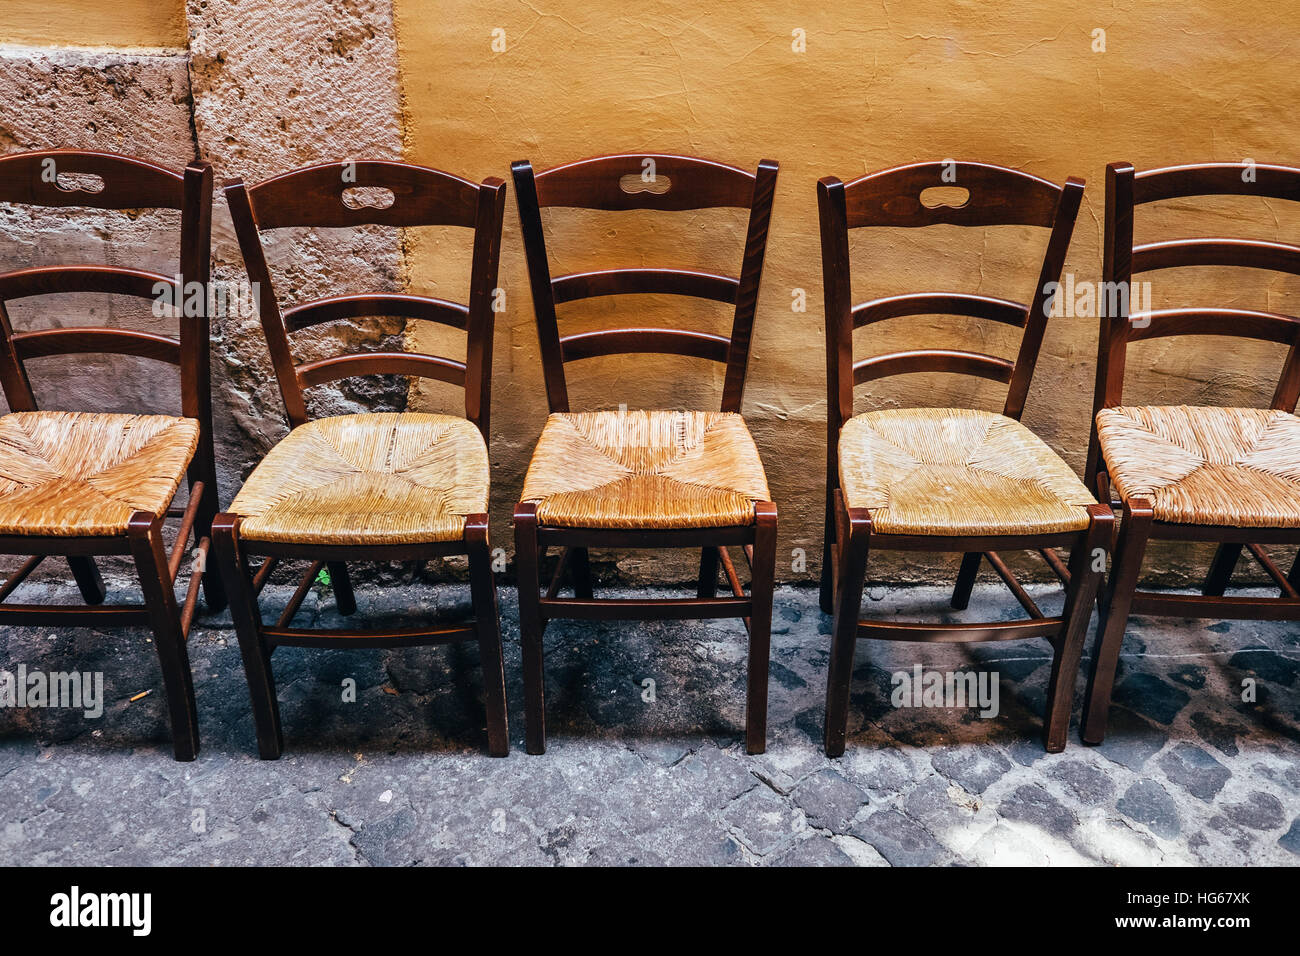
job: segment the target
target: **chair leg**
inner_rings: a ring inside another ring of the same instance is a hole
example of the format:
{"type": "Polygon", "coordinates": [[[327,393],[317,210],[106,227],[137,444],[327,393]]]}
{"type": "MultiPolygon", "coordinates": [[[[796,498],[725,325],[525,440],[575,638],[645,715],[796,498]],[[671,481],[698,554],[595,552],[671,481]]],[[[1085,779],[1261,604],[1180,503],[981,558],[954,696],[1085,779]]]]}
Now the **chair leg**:
{"type": "Polygon", "coordinates": [[[327,562],[330,578],[330,582],[339,614],[343,616],[349,616],[355,613],[357,608],[353,589],[346,563],[341,561],[327,562]]]}
{"type": "Polygon", "coordinates": [[[514,521],[523,675],[525,694],[526,750],[531,754],[544,754],[546,749],[545,704],[545,685],[542,642],[543,626],[539,602],[540,582],[538,556],[536,506],[532,503],[520,503],[515,510],[514,521]]]}
{"type": "Polygon", "coordinates": [[[698,582],[697,597],[703,599],[710,599],[717,597],[719,568],[720,562],[717,547],[706,547],[702,549],[698,582]]]}
{"type": "MultiPolygon", "coordinates": [[[[195,548],[205,536],[211,539],[211,528],[213,520],[220,509],[215,467],[208,467],[203,478],[204,486],[201,504],[197,513],[193,531],[195,548]]],[[[205,567],[202,583],[206,607],[210,613],[219,613],[226,608],[228,602],[221,573],[214,570],[211,574],[205,567]]]]}
{"type": "Polygon", "coordinates": [[[1114,680],[1127,622],[1153,520],[1151,504],[1143,499],[1134,499],[1124,502],[1117,547],[1108,587],[1107,613],[1099,622],[1093,648],[1093,658],[1086,692],[1081,732],[1082,740],[1088,744],[1100,744],[1104,738],[1114,680]]]}
{"type": "Polygon", "coordinates": [[[92,557],[82,556],[69,556],[67,560],[74,578],[85,602],[90,605],[97,605],[102,603],[106,596],[106,588],[96,563],[92,557]]]}
{"type": "Polygon", "coordinates": [[[771,624],[775,576],[777,508],[772,502],[760,502],[755,505],[756,525],[750,594],[752,606],[750,619],[747,676],[746,721],[746,742],[748,754],[762,754],[766,748],[766,733],[771,624]]]}
{"type": "Polygon", "coordinates": [[[569,565],[575,596],[579,599],[591,599],[593,595],[589,555],[586,547],[575,547],[570,550],[569,559],[569,565]]]}
{"type": "Polygon", "coordinates": [[[819,601],[822,612],[829,615],[834,613],[834,604],[836,533],[833,496],[828,496],[825,514],[822,559],[820,577],[820,588],[819,601]]]}
{"type": "Polygon", "coordinates": [[[1219,597],[1223,596],[1243,548],[1241,543],[1223,543],[1218,546],[1202,588],[1202,595],[1219,597]]]}
{"type": "Polygon", "coordinates": [[[261,614],[246,560],[239,547],[238,532],[238,516],[224,513],[216,516],[213,523],[213,545],[229,599],[249,688],[260,757],[267,760],[278,759],[283,750],[283,737],[269,649],[263,640],[261,614]]]}
{"type": "Polygon", "coordinates": [[[838,536],[838,562],[834,601],[834,619],[826,698],[824,744],[827,757],[840,757],[844,751],[847,732],[848,708],[861,601],[868,561],[871,524],[869,512],[860,508],[847,512],[847,533],[838,536]]]}
{"type": "Polygon", "coordinates": [[[1096,567],[1095,552],[1100,551],[1108,558],[1114,517],[1109,507],[1095,504],[1089,508],[1090,524],[1073,549],[1070,558],[1070,580],[1065,601],[1062,630],[1053,642],[1054,653],[1047,693],[1043,732],[1044,746],[1048,753],[1062,752],[1066,745],[1078,671],[1096,594],[1104,575],[1104,569],[1096,567]]]}
{"type": "Polygon", "coordinates": [[[973,587],[983,556],[981,552],[972,552],[964,554],[951,600],[951,607],[958,610],[963,610],[968,607],[973,587]]]}
{"type": "Polygon", "coordinates": [[[471,515],[467,520],[465,533],[468,552],[471,591],[485,692],[485,705],[489,755],[496,757],[508,756],[509,749],[505,679],[496,591],[488,542],[488,518],[486,514],[471,515]]]}
{"type": "Polygon", "coordinates": [[[154,642],[159,658],[170,717],[175,760],[190,761],[196,758],[199,748],[196,706],[184,632],[169,571],[162,535],[162,520],[147,512],[135,512],[128,524],[128,540],[140,580],[154,635],[154,642]]]}
{"type": "Polygon", "coordinates": [[[1292,587],[1300,588],[1300,551],[1298,551],[1288,575],[1288,581],[1292,587]]]}

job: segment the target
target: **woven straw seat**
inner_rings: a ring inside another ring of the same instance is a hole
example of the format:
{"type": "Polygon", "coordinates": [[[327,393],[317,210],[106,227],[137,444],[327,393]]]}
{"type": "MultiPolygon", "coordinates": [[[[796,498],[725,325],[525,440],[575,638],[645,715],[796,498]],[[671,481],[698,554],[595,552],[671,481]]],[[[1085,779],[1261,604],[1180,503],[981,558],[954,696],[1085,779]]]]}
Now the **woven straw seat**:
{"type": "Polygon", "coordinates": [[[1239,527],[1300,527],[1300,418],[1283,411],[1264,409],[1174,406],[1140,406],[1103,409],[1097,415],[1098,434],[1110,479],[1124,498],[1140,497],[1150,500],[1155,521],[1239,527]]]}
{"type": "Polygon", "coordinates": [[[109,536],[124,534],[132,515],[140,510],[160,517],[167,509],[196,450],[199,438],[199,422],[174,416],[38,411],[10,413],[0,418],[0,535],[109,536]]]}
{"type": "Polygon", "coordinates": [[[240,536],[255,541],[307,544],[379,545],[455,541],[463,537],[466,515],[487,512],[489,485],[488,455],[481,433],[466,419],[446,415],[410,413],[371,413],[337,416],[310,421],[292,430],[258,465],[231,505],[230,512],[241,515],[240,536]]]}
{"type": "Polygon", "coordinates": [[[742,416],[733,413],[676,411],[603,411],[586,413],[554,413],[548,417],[525,479],[521,501],[537,503],[537,522],[553,526],[622,529],[676,529],[754,524],[754,502],[769,500],[769,491],[758,452],[742,416]]]}
{"type": "Polygon", "coordinates": [[[856,416],[844,424],[839,443],[841,485],[848,508],[871,510],[873,533],[912,535],[956,535],[1043,534],[1084,530],[1090,522],[1086,507],[1096,502],[1070,468],[1042,441],[1019,422],[1005,416],[976,410],[919,408],[876,411],[856,416]]]}

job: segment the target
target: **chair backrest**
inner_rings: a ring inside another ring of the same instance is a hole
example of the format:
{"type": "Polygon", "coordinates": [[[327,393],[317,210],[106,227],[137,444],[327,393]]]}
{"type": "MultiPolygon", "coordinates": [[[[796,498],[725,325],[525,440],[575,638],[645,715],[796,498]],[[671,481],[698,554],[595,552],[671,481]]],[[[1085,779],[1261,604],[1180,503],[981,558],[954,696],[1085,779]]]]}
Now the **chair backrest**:
{"type": "Polygon", "coordinates": [[[1103,278],[1107,294],[1097,296],[1101,309],[1097,378],[1094,405],[1094,431],[1096,411],[1121,404],[1128,342],[1188,334],[1240,337],[1290,346],[1270,407],[1293,412],[1300,397],[1300,317],[1232,308],[1192,307],[1130,313],[1132,276],[1148,272],[1186,266],[1235,266],[1300,275],[1300,245],[1229,238],[1184,238],[1133,245],[1134,207],[1164,200],[1233,195],[1300,201],[1300,168],[1249,163],[1218,163],[1170,167],[1138,172],[1129,163],[1111,163],[1107,169],[1103,278]]]}
{"type": "Polygon", "coordinates": [[[47,150],[0,156],[0,202],[47,207],[84,207],[107,210],[168,209],[180,210],[179,274],[167,275],[141,269],[102,265],[50,265],[0,273],[0,383],[12,411],[34,411],[37,407],[26,365],[29,359],[72,354],[122,354],[157,360],[179,367],[183,415],[200,422],[200,453],[210,454],[212,439],[208,294],[213,173],[208,163],[195,163],[179,173],[142,160],[110,153],[72,150],[47,150]],[[125,295],[176,305],[181,315],[179,338],[150,332],[102,327],[49,328],[15,333],[4,305],[11,301],[54,294],[84,292],[125,295]],[[98,177],[92,192],[90,177],[98,177]]]}
{"type": "Polygon", "coordinates": [[[1072,176],[1061,186],[1020,171],[981,163],[948,161],[918,163],[867,174],[847,184],[832,176],[818,182],[826,327],[828,383],[828,417],[832,442],[853,411],[854,386],[891,375],[918,372],[948,372],[978,376],[1009,385],[1003,414],[1016,419],[1021,417],[1085,184],[1072,176]],[[851,293],[848,230],[873,226],[920,227],[936,224],[967,226],[1024,225],[1051,229],[1034,290],[1027,303],[958,292],[924,292],[880,298],[854,305],[851,293]],[[933,349],[889,353],[853,362],[853,330],[892,318],[931,314],[971,316],[1024,329],[1016,361],[972,351],[933,349]],[[969,196],[961,206],[925,204],[920,194],[933,187],[965,188],[969,196]]]}
{"type": "Polygon", "coordinates": [[[763,159],[754,173],[701,158],[647,153],[593,157],[535,173],[528,160],[512,163],[548,399],[552,412],[569,411],[565,365],[579,359],[626,353],[680,354],[726,364],[721,410],[740,412],[778,166],[777,162],[763,159]],[[681,210],[728,207],[750,210],[747,235],[738,277],[684,269],[624,268],[551,277],[541,217],[543,207],[574,207],[614,211],[638,209],[681,210]],[[555,306],[580,299],[621,294],[672,294],[711,300],[734,306],[731,336],[676,329],[620,328],[560,336],[555,306]]]}
{"type": "Polygon", "coordinates": [[[493,327],[493,297],[497,283],[505,189],[504,181],[491,176],[479,185],[439,170],[392,161],[333,162],[291,171],[247,188],[240,180],[228,181],[224,187],[249,277],[256,294],[260,317],[291,428],[309,420],[303,389],[351,377],[367,375],[411,375],[439,380],[465,388],[465,415],[488,438],[493,327]],[[369,224],[400,227],[451,226],[474,229],[469,302],[464,304],[426,296],[391,293],[342,295],[312,300],[281,310],[259,233],[287,227],[349,228],[369,224]],[[466,362],[415,352],[348,352],[299,364],[294,359],[288,335],[325,322],[367,316],[395,316],[432,321],[467,332],[466,362]],[[388,189],[394,200],[386,207],[345,201],[347,190],[367,187],[388,189]]]}

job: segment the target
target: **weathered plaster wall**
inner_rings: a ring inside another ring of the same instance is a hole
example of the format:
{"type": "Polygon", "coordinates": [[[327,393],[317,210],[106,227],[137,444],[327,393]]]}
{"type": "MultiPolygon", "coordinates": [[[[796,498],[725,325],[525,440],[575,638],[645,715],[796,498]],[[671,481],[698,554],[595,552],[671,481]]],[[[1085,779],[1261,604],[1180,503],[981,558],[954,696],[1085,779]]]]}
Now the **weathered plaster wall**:
{"type": "Polygon", "coordinates": [[[25,0],[5,0],[0,16],[0,43],[110,47],[183,47],[186,41],[185,0],[25,0]]]}
{"type": "MultiPolygon", "coordinates": [[[[745,406],[779,504],[782,547],[806,549],[809,575],[818,570],[824,473],[824,356],[815,181],[826,174],[848,178],[896,163],[952,157],[1003,163],[1058,181],[1073,173],[1090,181],[1067,267],[1081,279],[1099,279],[1105,163],[1125,159],[1140,167],[1206,160],[1298,161],[1300,133],[1291,108],[1300,89],[1294,62],[1298,8],[1295,3],[1123,2],[1102,7],[1038,2],[926,2],[874,5],[662,2],[649,7],[561,0],[527,3],[474,0],[448,9],[424,0],[395,0],[410,159],[474,176],[507,175],[510,160],[526,156],[539,168],[604,151],[684,151],[752,168],[764,156],[782,163],[745,406]],[[796,288],[807,293],[807,312],[791,311],[796,288]],[[1105,31],[1105,52],[1095,52],[1097,28],[1105,31]]],[[[1035,270],[1020,251],[1031,232],[1004,227],[964,234],[953,227],[889,231],[854,240],[856,298],[931,287],[1027,298],[1035,270]]],[[[492,443],[495,512],[506,517],[546,413],[517,218],[510,202],[501,270],[509,304],[499,327],[492,443]]],[[[735,272],[741,247],[736,223],[687,214],[616,218],[559,212],[548,235],[564,271],[595,265],[691,265],[735,272]]],[[[1282,357],[1276,348],[1225,349],[1206,339],[1177,339],[1136,351],[1129,395],[1147,402],[1266,403],[1282,357]]],[[[1096,339],[1095,320],[1060,318],[1050,326],[1025,421],[1080,471],[1086,446],[1096,339]]],[[[575,399],[601,408],[617,404],[677,407],[716,398],[719,378],[708,365],[634,357],[583,362],[569,371],[585,383],[575,399]]],[[[1286,311],[1300,304],[1296,279],[1240,273],[1203,284],[1178,272],[1157,276],[1157,305],[1192,304],[1202,291],[1220,302],[1286,311]]],[[[858,389],[859,410],[895,404],[1000,404],[1001,391],[938,375],[909,377],[858,389]]],[[[955,331],[991,351],[1013,355],[1005,330],[923,318],[859,333],[859,354],[953,342],[955,331]]],[[[575,327],[636,319],[725,329],[725,314],[640,298],[594,300],[570,311],[575,327]]],[[[1283,204],[1244,200],[1210,211],[1209,230],[1300,238],[1300,218],[1283,204]]],[[[411,282],[416,287],[433,287],[467,271],[466,253],[416,240],[411,247],[411,282]]],[[[897,574],[924,577],[933,567],[912,561],[897,574]]],[[[1184,568],[1186,551],[1165,558],[1184,568]]]]}

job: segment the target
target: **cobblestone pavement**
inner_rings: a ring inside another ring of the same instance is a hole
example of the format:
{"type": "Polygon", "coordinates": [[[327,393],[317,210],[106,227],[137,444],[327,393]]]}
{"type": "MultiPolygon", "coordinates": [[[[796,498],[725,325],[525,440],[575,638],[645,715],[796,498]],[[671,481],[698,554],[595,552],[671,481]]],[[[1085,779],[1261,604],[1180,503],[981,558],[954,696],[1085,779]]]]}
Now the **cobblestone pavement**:
{"type": "MultiPolygon", "coordinates": [[[[103,671],[107,704],[98,720],[67,709],[0,709],[0,864],[826,864],[1300,864],[1300,629],[1296,625],[1145,619],[1130,625],[1106,744],[1085,748],[1073,728],[1066,753],[1046,756],[1038,742],[1049,651],[1043,641],[966,646],[859,644],[847,754],[832,762],[820,750],[829,625],[811,589],[780,589],[775,613],[768,753],[750,758],[743,751],[744,633],[738,622],[553,624],[546,635],[551,750],[540,758],[524,754],[516,613],[509,589],[501,588],[513,752],[504,760],[485,756],[476,647],[343,652],[282,649],[276,655],[287,750],[279,762],[259,762],[237,644],[226,615],[201,621],[190,643],[204,750],[194,764],[171,761],[157,662],[143,630],[85,631],[10,629],[0,635],[0,668],[103,671]],[[999,714],[983,720],[974,709],[895,708],[891,675],[917,665],[944,671],[980,669],[998,674],[999,714]],[[342,701],[348,678],[356,681],[356,702],[342,701]],[[1254,681],[1255,701],[1242,701],[1246,680],[1254,681]]],[[[1018,613],[999,586],[983,586],[964,614],[946,613],[946,594],[935,589],[871,590],[866,614],[921,619],[923,609],[962,620],[1018,613]]],[[[362,614],[464,613],[465,587],[359,590],[362,614]]],[[[333,618],[330,596],[312,595],[298,620],[333,618]]],[[[29,582],[21,600],[65,599],[29,582]]],[[[287,601],[288,588],[268,590],[268,607],[287,601]]]]}

